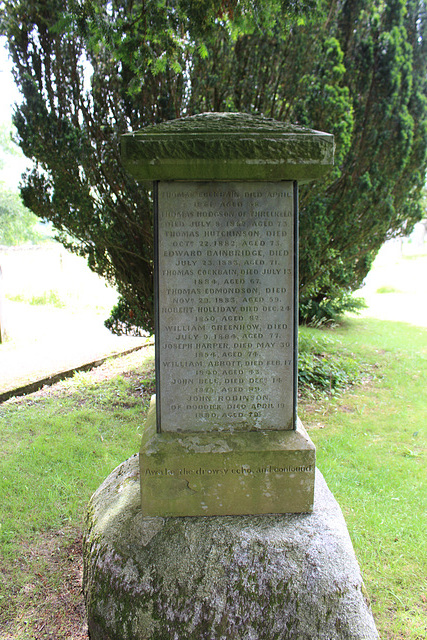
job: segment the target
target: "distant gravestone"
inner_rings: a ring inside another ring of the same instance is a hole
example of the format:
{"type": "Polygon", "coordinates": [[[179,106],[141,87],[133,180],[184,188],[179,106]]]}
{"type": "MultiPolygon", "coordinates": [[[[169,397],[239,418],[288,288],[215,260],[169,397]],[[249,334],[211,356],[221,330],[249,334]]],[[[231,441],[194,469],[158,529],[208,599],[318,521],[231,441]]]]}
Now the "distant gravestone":
{"type": "Polygon", "coordinates": [[[239,114],[208,113],[150,127],[123,137],[122,158],[126,167],[137,179],[153,181],[155,220],[156,368],[156,399],[148,418],[140,454],[142,508],[146,515],[211,515],[307,512],[313,508],[315,448],[296,416],[297,350],[298,181],[321,177],[333,163],[333,136],[265,118],[239,114]]]}

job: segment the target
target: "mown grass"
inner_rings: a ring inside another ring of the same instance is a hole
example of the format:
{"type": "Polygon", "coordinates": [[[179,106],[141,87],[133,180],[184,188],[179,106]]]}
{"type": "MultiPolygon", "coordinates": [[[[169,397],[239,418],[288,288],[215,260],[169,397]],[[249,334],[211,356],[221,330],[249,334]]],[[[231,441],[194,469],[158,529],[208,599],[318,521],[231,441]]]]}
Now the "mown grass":
{"type": "Polygon", "coordinates": [[[32,294],[28,296],[22,294],[18,294],[12,295],[10,294],[6,295],[6,298],[11,301],[29,304],[35,306],[45,305],[49,305],[53,306],[57,308],[62,308],[66,306],[66,304],[62,299],[59,293],[53,290],[44,291],[37,295],[32,294]]]}
{"type": "Polygon", "coordinates": [[[154,389],[152,348],[115,360],[111,360],[92,372],[76,374],[73,378],[24,398],[13,399],[0,406],[0,497],[0,640],[49,638],[75,640],[87,637],[74,631],[84,623],[81,591],[78,581],[82,563],[78,553],[85,510],[89,498],[103,480],[118,464],[138,450],[143,426],[143,417],[154,389]],[[70,552],[66,549],[74,549],[72,568],[69,561],[70,552]]]}
{"type": "Polygon", "coordinates": [[[427,637],[427,550],[425,540],[427,517],[425,456],[427,436],[427,330],[405,324],[364,319],[350,321],[328,334],[337,349],[342,346],[364,362],[364,373],[359,384],[340,395],[317,397],[315,401],[306,397],[300,402],[300,415],[317,447],[318,465],[342,507],[372,602],[373,609],[382,638],[420,640],[427,637]]]}
{"type": "Polygon", "coordinates": [[[55,529],[68,524],[74,524],[83,514],[85,503],[104,477],[125,458],[138,451],[144,412],[153,390],[152,371],[152,357],[128,378],[120,373],[109,379],[97,381],[90,372],[76,374],[72,379],[60,383],[52,393],[36,394],[4,404],[0,409],[1,446],[2,450],[0,484],[0,494],[8,497],[6,512],[0,507],[2,513],[0,535],[3,550],[14,549],[19,536],[29,537],[46,528],[55,529]]]}
{"type": "MultiPolygon", "coordinates": [[[[427,635],[427,552],[425,542],[426,516],[425,456],[427,435],[427,330],[409,325],[358,318],[332,330],[301,329],[301,353],[307,374],[302,373],[299,413],[317,447],[318,465],[343,510],[372,603],[382,640],[422,640],[427,635]]],[[[75,640],[86,637],[69,630],[73,615],[82,617],[80,592],[66,578],[68,557],[77,557],[73,541],[78,540],[89,496],[115,466],[138,450],[144,415],[153,389],[152,358],[135,365],[135,355],[113,362],[26,398],[9,401],[0,407],[1,456],[0,461],[1,569],[5,578],[0,579],[0,638],[64,638],[75,640]],[[66,604],[46,598],[46,593],[63,592],[66,585],[71,594],[66,604]],[[43,547],[54,551],[43,554],[43,547]]]]}

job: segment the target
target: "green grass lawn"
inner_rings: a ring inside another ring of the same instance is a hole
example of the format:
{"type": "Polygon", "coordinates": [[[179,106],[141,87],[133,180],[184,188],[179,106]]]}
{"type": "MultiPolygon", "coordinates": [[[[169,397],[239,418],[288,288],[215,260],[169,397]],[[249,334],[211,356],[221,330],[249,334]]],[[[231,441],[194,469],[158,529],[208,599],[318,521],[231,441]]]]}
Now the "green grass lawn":
{"type": "MultiPolygon", "coordinates": [[[[427,429],[427,330],[402,323],[394,323],[370,319],[350,321],[328,333],[329,347],[350,352],[366,364],[361,382],[338,395],[313,398],[302,397],[299,413],[317,447],[318,465],[343,510],[372,603],[381,638],[420,640],[427,637],[427,548],[426,541],[427,519],[426,449],[427,429]]],[[[314,335],[319,333],[304,329],[303,333],[314,335]]]]}
{"type": "MultiPolygon", "coordinates": [[[[318,465],[343,510],[370,597],[380,635],[384,639],[424,640],[427,636],[426,470],[425,461],[427,430],[427,330],[402,323],[365,319],[350,320],[334,330],[301,329],[301,359],[312,372],[318,362],[329,365],[320,390],[315,383],[316,375],[305,378],[301,388],[299,414],[317,447],[318,465]]],[[[148,349],[116,360],[25,398],[13,399],[0,406],[0,523],[0,640],[49,638],[79,640],[85,638],[81,592],[79,586],[81,562],[79,547],[86,503],[92,493],[114,467],[138,450],[143,420],[153,388],[152,350],[148,349]]]]}

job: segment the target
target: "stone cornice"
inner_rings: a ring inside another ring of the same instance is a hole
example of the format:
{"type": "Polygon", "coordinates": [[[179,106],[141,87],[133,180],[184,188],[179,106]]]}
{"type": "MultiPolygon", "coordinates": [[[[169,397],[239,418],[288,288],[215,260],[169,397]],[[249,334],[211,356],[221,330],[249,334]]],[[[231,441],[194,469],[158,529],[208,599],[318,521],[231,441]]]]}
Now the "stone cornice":
{"type": "Polygon", "coordinates": [[[296,180],[303,181],[319,178],[329,171],[333,164],[334,148],[334,137],[329,134],[259,116],[237,113],[206,113],[147,127],[139,131],[122,136],[122,161],[127,170],[139,180],[296,180]]]}

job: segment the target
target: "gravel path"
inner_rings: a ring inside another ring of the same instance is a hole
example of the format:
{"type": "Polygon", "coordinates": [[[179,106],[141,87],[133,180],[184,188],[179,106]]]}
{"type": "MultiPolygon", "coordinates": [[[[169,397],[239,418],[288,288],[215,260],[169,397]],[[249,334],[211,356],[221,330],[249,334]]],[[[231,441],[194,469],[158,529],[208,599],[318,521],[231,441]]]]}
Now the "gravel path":
{"type": "Polygon", "coordinates": [[[10,329],[12,339],[1,345],[0,358],[0,394],[51,376],[80,367],[85,364],[101,360],[106,357],[138,348],[146,343],[146,338],[115,337],[103,326],[103,316],[89,312],[75,312],[43,306],[38,307],[20,303],[7,302],[7,325],[10,329]]]}
{"type": "Polygon", "coordinates": [[[124,352],[145,344],[145,339],[113,336],[102,324],[117,300],[117,293],[103,280],[89,270],[84,259],[69,253],[56,243],[38,246],[0,247],[0,304],[3,303],[3,311],[0,315],[8,338],[0,347],[0,397],[6,392],[104,358],[110,355],[124,352]],[[40,304],[47,298],[52,304],[40,304]]]}
{"type": "Polygon", "coordinates": [[[365,316],[386,320],[404,322],[423,327],[427,326],[427,244],[403,244],[398,240],[387,242],[380,251],[375,261],[373,268],[366,278],[364,287],[356,294],[364,298],[368,306],[361,314],[365,316]]]}

